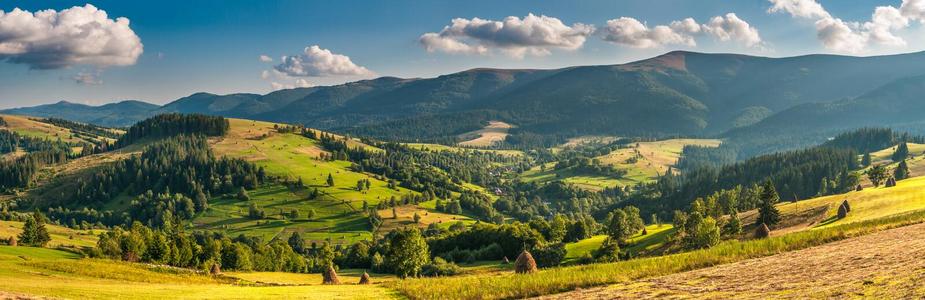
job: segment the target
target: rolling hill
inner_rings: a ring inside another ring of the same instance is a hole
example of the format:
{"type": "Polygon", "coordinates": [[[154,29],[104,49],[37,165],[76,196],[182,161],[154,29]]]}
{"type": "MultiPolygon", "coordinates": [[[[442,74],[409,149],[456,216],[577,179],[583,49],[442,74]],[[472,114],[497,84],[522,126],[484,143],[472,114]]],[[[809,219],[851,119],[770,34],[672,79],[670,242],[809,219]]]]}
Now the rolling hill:
{"type": "Polygon", "coordinates": [[[411,141],[420,140],[455,139],[457,135],[476,130],[491,121],[505,122],[517,127],[511,133],[535,133],[543,135],[576,136],[589,134],[666,136],[675,135],[718,135],[730,130],[725,136],[760,135],[784,123],[789,132],[852,128],[874,123],[900,126],[921,120],[913,114],[882,120],[860,112],[871,110],[886,112],[914,109],[918,77],[925,66],[925,52],[898,55],[863,57],[820,55],[774,58],[729,54],[713,54],[675,51],[650,59],[619,65],[583,66],[549,70],[474,69],[432,78],[403,78],[386,77],[337,85],[277,91],[266,95],[248,94],[219,95],[198,93],[158,107],[132,101],[101,106],[88,113],[89,106],[66,103],[8,110],[3,112],[58,117],[106,125],[123,126],[151,114],[163,112],[200,113],[296,124],[358,135],[411,141]],[[885,105],[897,101],[914,106],[885,105]]]}

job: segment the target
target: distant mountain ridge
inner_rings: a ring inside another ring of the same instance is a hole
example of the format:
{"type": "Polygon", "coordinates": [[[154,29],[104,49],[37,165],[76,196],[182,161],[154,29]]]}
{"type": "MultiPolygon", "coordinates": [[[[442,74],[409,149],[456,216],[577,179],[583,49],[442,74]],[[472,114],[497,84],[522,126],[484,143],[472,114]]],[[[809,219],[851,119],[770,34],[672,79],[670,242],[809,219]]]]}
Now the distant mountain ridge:
{"type": "Polygon", "coordinates": [[[126,100],[119,102],[106,104],[98,106],[93,106],[65,101],[61,101],[51,104],[2,110],[0,113],[9,114],[25,115],[39,117],[52,117],[93,124],[110,127],[121,127],[128,126],[151,115],[155,111],[161,106],[135,100],[126,100]]]}
{"type": "MultiPolygon", "coordinates": [[[[856,106],[883,101],[909,101],[913,94],[870,93],[875,90],[904,87],[893,83],[925,74],[925,52],[883,56],[857,57],[830,55],[814,55],[780,58],[675,51],[649,59],[618,65],[582,66],[546,70],[524,69],[475,69],[429,78],[404,78],[386,77],[337,85],[283,90],[263,95],[245,93],[225,95],[197,93],[158,107],[149,104],[124,107],[127,113],[94,115],[87,115],[88,108],[54,105],[6,110],[1,112],[54,116],[110,126],[122,126],[150,115],[165,112],[197,113],[301,124],[323,129],[380,137],[408,139],[412,137],[390,134],[380,129],[387,128],[393,132],[414,132],[414,139],[444,137],[463,132],[489,120],[499,120],[516,125],[516,132],[563,135],[601,134],[635,136],[695,135],[700,136],[729,136],[765,131],[774,122],[801,109],[824,109],[831,112],[833,105],[856,106]],[[850,102],[861,97],[868,100],[850,102]]],[[[831,128],[849,128],[870,124],[866,119],[844,118],[831,121],[831,128]]],[[[785,127],[799,135],[816,129],[799,125],[807,122],[790,122],[785,127]]],[[[906,123],[919,120],[916,115],[901,120],[906,123]]],[[[94,109],[103,111],[105,106],[94,109]]]]}

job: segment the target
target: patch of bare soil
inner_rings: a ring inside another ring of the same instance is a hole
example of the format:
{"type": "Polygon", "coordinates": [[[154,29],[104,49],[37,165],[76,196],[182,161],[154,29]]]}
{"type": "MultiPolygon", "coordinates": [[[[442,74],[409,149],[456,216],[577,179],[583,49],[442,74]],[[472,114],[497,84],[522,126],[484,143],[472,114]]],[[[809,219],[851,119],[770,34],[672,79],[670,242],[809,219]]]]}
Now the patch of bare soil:
{"type": "Polygon", "coordinates": [[[862,236],[811,248],[697,270],[623,284],[581,290],[542,297],[546,299],[783,299],[823,298],[828,299],[864,298],[877,299],[922,299],[925,295],[925,258],[925,223],[862,236]]]}

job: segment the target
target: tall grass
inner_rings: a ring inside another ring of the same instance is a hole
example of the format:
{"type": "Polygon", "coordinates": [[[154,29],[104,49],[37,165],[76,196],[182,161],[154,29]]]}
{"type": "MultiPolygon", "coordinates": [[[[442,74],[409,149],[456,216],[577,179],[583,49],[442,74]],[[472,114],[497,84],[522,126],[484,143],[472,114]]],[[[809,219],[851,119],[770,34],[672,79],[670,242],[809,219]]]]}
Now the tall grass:
{"type": "Polygon", "coordinates": [[[501,299],[522,298],[564,292],[580,288],[620,283],[647,277],[659,276],[776,254],[806,248],[887,229],[918,223],[925,221],[925,209],[877,219],[814,230],[804,231],[767,239],[742,241],[727,241],[711,248],[666,256],[638,259],[614,263],[588,265],[548,269],[537,273],[522,275],[469,276],[461,277],[426,278],[397,281],[388,285],[410,299],[501,299]]]}

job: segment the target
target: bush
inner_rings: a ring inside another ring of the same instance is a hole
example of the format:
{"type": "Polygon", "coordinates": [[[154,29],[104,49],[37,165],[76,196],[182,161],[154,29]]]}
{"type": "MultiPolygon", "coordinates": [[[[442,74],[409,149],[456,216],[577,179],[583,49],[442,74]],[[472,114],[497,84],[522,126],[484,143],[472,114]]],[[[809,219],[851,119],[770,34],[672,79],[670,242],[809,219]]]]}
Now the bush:
{"type": "Polygon", "coordinates": [[[443,259],[439,257],[435,257],[432,263],[427,264],[422,267],[421,274],[423,276],[429,277],[444,276],[452,276],[461,273],[462,269],[457,265],[451,262],[448,262],[443,259]]]}
{"type": "Polygon", "coordinates": [[[557,244],[549,245],[545,247],[535,249],[532,256],[535,260],[537,266],[542,267],[551,267],[558,266],[564,258],[567,251],[566,251],[563,243],[559,243],[557,244]]]}
{"type": "Polygon", "coordinates": [[[610,237],[608,237],[602,244],[600,248],[594,251],[594,261],[601,262],[615,262],[620,260],[620,248],[617,241],[610,237]]]}

